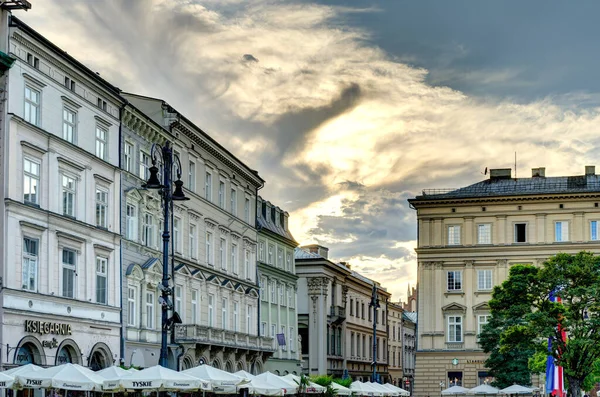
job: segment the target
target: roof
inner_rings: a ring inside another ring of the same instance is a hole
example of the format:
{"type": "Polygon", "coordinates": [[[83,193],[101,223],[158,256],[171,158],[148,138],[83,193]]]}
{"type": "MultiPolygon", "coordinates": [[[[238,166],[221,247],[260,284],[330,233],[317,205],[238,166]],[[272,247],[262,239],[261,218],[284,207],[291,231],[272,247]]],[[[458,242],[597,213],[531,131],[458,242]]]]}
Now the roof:
{"type": "Polygon", "coordinates": [[[304,250],[300,248],[295,248],[294,255],[295,259],[327,259],[321,256],[321,255],[304,250]]]}
{"type": "Polygon", "coordinates": [[[277,221],[273,222],[270,216],[264,216],[260,208],[257,212],[257,230],[265,229],[280,236],[293,242],[293,245],[298,245],[298,244],[289,230],[287,230],[277,221]]]}
{"type": "Polygon", "coordinates": [[[458,189],[430,189],[422,191],[422,195],[408,201],[410,202],[422,200],[437,200],[457,198],[467,198],[490,197],[520,195],[556,194],[593,192],[600,193],[600,175],[581,175],[577,176],[539,177],[512,179],[489,179],[458,189]]]}
{"type": "Polygon", "coordinates": [[[402,315],[403,317],[416,324],[417,322],[417,314],[416,312],[412,312],[404,311],[402,315]]]}

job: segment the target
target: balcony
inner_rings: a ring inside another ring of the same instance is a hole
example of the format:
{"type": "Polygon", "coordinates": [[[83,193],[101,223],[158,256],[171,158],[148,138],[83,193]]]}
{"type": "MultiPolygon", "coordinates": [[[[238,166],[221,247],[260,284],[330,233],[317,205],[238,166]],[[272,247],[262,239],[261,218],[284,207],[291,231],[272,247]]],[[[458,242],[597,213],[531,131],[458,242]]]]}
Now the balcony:
{"type": "Polygon", "coordinates": [[[205,326],[192,324],[181,324],[176,326],[175,338],[177,343],[188,342],[221,346],[254,350],[269,351],[274,352],[273,338],[259,336],[238,332],[205,326]]]}
{"type": "Polygon", "coordinates": [[[329,317],[332,324],[336,325],[342,323],[346,318],[345,309],[344,307],[332,305],[330,309],[329,317]]]}

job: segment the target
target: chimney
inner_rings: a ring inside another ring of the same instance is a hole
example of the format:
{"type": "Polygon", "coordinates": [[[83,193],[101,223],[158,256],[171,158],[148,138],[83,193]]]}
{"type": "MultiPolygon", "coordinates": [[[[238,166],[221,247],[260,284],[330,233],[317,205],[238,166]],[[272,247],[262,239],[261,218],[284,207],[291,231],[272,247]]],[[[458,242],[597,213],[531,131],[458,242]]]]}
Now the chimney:
{"type": "Polygon", "coordinates": [[[316,244],[310,244],[312,245],[307,245],[300,248],[308,249],[309,252],[317,254],[321,256],[326,259],[328,259],[328,253],[329,249],[326,247],[316,244]]]}
{"type": "Polygon", "coordinates": [[[545,177],[545,167],[540,167],[538,168],[532,168],[532,177],[545,177]]]}
{"type": "Polygon", "coordinates": [[[502,169],[490,169],[490,180],[494,181],[495,180],[511,179],[511,175],[512,169],[510,168],[504,168],[502,169]]]}
{"type": "Polygon", "coordinates": [[[585,175],[587,176],[591,176],[595,175],[595,166],[585,166],[585,175]]]}
{"type": "Polygon", "coordinates": [[[349,263],[345,261],[342,261],[338,263],[344,266],[349,270],[351,270],[351,266],[350,263],[349,263]]]}

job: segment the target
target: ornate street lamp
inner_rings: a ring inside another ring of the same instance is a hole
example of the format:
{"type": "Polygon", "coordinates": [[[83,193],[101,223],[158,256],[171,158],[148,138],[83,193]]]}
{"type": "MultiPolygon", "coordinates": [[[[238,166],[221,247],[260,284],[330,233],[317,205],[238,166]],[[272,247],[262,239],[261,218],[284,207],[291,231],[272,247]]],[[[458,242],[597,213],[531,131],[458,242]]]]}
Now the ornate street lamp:
{"type": "Polygon", "coordinates": [[[379,300],[377,291],[377,287],[374,283],[372,293],[371,301],[368,305],[373,308],[373,343],[372,347],[373,351],[373,361],[372,366],[373,364],[372,382],[378,382],[377,377],[377,309],[380,308],[379,300]]]}
{"type": "Polygon", "coordinates": [[[172,290],[169,286],[169,248],[170,232],[169,223],[170,217],[169,215],[172,210],[173,201],[180,201],[189,200],[184,194],[182,189],[183,183],[181,180],[182,167],[178,157],[173,155],[172,148],[168,141],[163,146],[153,143],[151,151],[152,165],[149,169],[150,175],[147,182],[141,186],[147,189],[158,189],[162,200],[164,220],[162,238],[163,242],[162,281],[158,286],[161,291],[161,295],[158,300],[161,305],[162,315],[161,346],[159,364],[164,367],[168,367],[168,351],[167,342],[169,329],[177,323],[181,323],[181,319],[178,313],[174,311],[172,303],[168,296],[172,294],[172,290]],[[172,192],[171,179],[171,175],[175,171],[178,179],[174,182],[175,188],[172,192]],[[162,184],[158,177],[159,170],[158,165],[162,170],[162,184]],[[168,310],[173,310],[173,314],[169,319],[168,310]],[[160,160],[157,167],[157,158],[160,160]]]}

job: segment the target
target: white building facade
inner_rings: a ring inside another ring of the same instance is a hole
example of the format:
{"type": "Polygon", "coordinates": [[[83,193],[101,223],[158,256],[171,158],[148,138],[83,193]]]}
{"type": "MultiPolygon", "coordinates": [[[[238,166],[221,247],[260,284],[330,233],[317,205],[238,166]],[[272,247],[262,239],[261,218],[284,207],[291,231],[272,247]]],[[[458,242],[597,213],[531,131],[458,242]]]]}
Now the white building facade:
{"type": "Polygon", "coordinates": [[[0,329],[1,357],[3,367],[28,363],[48,366],[71,362],[97,369],[111,365],[120,358],[120,334],[119,207],[119,110],[123,103],[118,90],[17,19],[3,12],[3,24],[9,23],[2,50],[16,59],[1,81],[6,101],[2,111],[1,133],[2,201],[2,252],[0,265],[2,277],[2,324],[0,329]]]}

